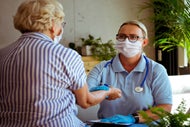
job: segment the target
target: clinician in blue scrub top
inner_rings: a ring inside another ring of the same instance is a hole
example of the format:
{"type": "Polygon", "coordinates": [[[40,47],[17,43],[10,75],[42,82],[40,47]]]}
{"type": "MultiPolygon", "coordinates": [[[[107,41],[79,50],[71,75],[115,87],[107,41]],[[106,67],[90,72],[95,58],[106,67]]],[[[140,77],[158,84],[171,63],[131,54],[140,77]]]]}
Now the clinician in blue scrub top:
{"type": "Polygon", "coordinates": [[[171,87],[167,72],[165,68],[160,64],[156,62],[145,56],[143,52],[143,48],[148,44],[148,37],[147,30],[144,24],[136,20],[126,22],[121,25],[116,36],[117,41],[115,46],[119,53],[112,59],[108,61],[103,61],[99,64],[94,67],[89,74],[87,80],[88,84],[94,84],[88,87],[94,91],[97,89],[93,89],[103,86],[115,87],[122,90],[122,97],[116,100],[108,100],[112,98],[112,96],[110,96],[101,103],[98,112],[98,116],[103,122],[124,123],[129,123],[134,124],[130,126],[144,125],[143,124],[145,121],[139,113],[140,110],[144,110],[151,117],[156,120],[159,119],[156,115],[151,113],[148,106],[153,106],[162,108],[170,113],[172,106],[172,94],[171,87]]]}

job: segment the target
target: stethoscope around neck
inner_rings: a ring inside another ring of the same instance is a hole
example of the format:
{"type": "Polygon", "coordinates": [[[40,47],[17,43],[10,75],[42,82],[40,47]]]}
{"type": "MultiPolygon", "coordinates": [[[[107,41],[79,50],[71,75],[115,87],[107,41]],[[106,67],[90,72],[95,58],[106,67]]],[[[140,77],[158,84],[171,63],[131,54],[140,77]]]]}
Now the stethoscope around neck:
{"type": "MultiPolygon", "coordinates": [[[[144,89],[144,84],[146,79],[148,75],[149,69],[149,63],[147,58],[145,58],[147,57],[143,55],[144,58],[146,62],[146,72],[144,77],[140,85],[136,87],[135,86],[135,91],[138,93],[142,92],[144,89]]],[[[106,70],[109,64],[110,66],[113,62],[113,58],[114,59],[113,57],[110,61],[106,62],[106,63],[103,68],[101,72],[100,73],[101,78],[100,85],[105,85],[109,87],[112,86],[110,84],[106,84],[104,80],[106,79],[104,78],[106,75],[107,74],[103,72],[106,71],[106,70]]],[[[116,78],[116,84],[117,82],[117,76],[116,78]]]]}

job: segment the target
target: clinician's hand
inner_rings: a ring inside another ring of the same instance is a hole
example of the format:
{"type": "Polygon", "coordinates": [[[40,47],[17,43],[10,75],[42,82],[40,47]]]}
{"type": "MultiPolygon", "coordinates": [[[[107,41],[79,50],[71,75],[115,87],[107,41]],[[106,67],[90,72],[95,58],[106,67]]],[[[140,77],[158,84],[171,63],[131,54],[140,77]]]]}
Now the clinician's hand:
{"type": "Polygon", "coordinates": [[[125,115],[114,115],[114,116],[102,119],[101,118],[101,122],[108,122],[117,124],[118,123],[134,124],[135,122],[135,118],[131,115],[123,116],[125,115]]]}

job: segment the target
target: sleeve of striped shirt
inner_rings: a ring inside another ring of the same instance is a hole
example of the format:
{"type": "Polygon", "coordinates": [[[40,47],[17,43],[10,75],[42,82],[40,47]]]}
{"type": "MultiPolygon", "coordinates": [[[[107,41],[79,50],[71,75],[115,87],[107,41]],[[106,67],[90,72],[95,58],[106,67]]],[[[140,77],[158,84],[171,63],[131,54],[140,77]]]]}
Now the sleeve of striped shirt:
{"type": "Polygon", "coordinates": [[[68,55],[64,55],[68,57],[65,58],[66,64],[66,68],[67,72],[66,70],[69,80],[70,84],[69,88],[73,90],[79,89],[79,88],[83,87],[83,86],[86,82],[86,78],[87,78],[84,67],[84,64],[82,60],[80,55],[75,51],[70,49],[67,49],[67,54],[70,54],[68,55]]]}

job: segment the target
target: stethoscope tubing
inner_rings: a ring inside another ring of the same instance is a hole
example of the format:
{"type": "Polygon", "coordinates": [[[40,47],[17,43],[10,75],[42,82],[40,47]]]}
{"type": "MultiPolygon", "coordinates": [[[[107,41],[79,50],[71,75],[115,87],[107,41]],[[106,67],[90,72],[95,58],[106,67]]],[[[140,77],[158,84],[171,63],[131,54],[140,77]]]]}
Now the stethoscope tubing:
{"type": "Polygon", "coordinates": [[[144,58],[146,62],[146,73],[144,78],[142,82],[141,83],[140,87],[143,88],[144,84],[145,81],[148,75],[149,69],[149,63],[147,58],[145,58],[147,57],[143,55],[144,58]]]}
{"type": "MultiPolygon", "coordinates": [[[[109,85],[111,84],[106,84],[102,82],[103,78],[103,74],[104,70],[109,66],[107,65],[111,65],[113,61],[114,58],[113,57],[110,61],[106,62],[106,63],[103,68],[99,75],[101,76],[100,86],[101,85],[111,86],[109,85]]],[[[144,83],[148,75],[149,69],[149,63],[147,57],[143,55],[144,58],[146,62],[146,73],[143,80],[140,85],[139,87],[142,88],[144,87],[144,83]]],[[[117,79],[116,78],[116,80],[117,80],[117,79]]]]}

